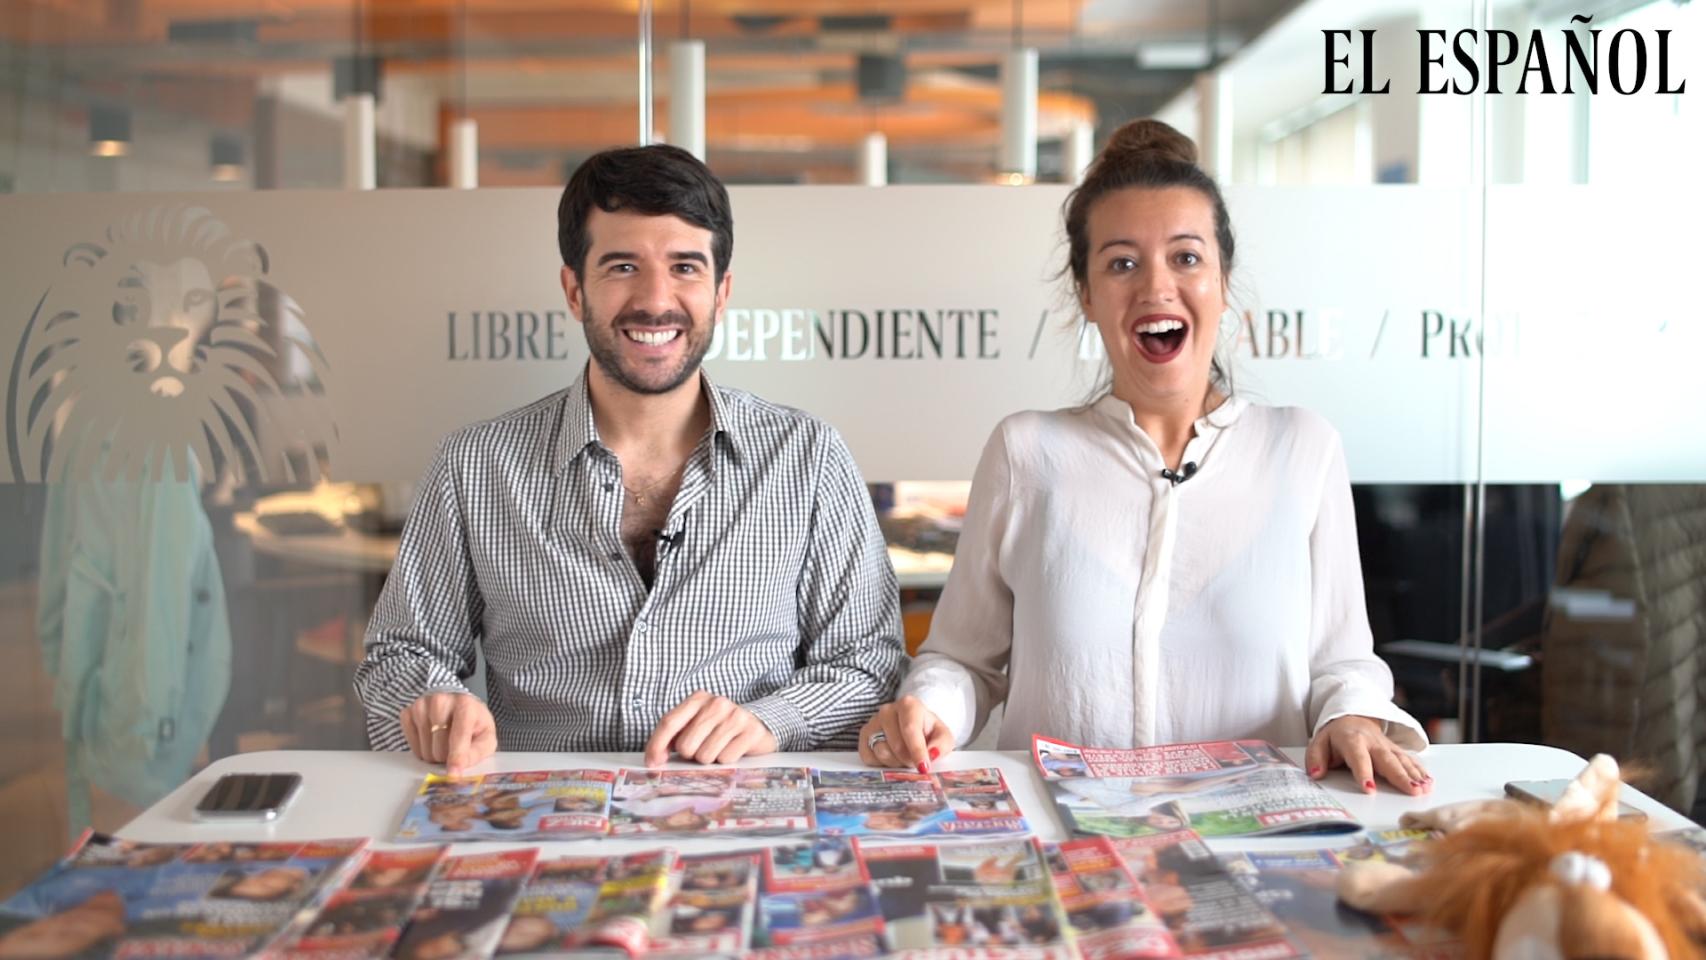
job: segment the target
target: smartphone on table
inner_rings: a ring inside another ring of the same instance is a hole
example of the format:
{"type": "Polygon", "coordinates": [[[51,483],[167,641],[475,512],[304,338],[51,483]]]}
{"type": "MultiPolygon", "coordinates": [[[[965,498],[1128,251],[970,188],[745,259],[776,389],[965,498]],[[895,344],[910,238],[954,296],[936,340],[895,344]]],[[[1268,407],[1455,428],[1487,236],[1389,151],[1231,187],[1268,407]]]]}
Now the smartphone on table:
{"type": "MultiPolygon", "coordinates": [[[[1561,797],[1565,789],[1573,780],[1567,779],[1529,780],[1510,781],[1505,784],[1505,791],[1508,796],[1547,807],[1554,805],[1561,797]]],[[[1634,821],[1644,821],[1648,818],[1646,813],[1620,800],[1618,807],[1618,819],[1634,821]]]]}
{"type": "Polygon", "coordinates": [[[300,773],[242,773],[222,775],[196,804],[194,811],[197,819],[212,821],[272,821],[282,815],[300,792],[303,783],[300,773]]]}

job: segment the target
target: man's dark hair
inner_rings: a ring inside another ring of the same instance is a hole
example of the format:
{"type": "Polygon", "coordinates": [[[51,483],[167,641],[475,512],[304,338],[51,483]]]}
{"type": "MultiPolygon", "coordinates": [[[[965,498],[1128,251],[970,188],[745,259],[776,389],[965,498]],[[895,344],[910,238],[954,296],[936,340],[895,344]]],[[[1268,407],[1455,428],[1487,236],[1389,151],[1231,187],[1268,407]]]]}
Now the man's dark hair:
{"type": "Polygon", "coordinates": [[[720,282],[732,259],[733,223],[727,190],[700,160],[679,147],[661,144],[605,150],[589,158],[574,171],[561,197],[558,212],[559,247],[564,262],[581,279],[590,243],[585,224],[594,205],[606,212],[631,211],[645,215],[671,215],[712,232],[712,254],[715,280],[720,282]]]}

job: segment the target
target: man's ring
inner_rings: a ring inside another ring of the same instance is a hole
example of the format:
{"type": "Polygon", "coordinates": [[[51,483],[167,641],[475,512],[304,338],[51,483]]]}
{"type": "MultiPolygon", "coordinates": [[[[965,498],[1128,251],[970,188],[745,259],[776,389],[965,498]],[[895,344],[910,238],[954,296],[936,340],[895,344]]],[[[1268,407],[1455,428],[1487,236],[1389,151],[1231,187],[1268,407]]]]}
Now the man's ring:
{"type": "Polygon", "coordinates": [[[436,733],[450,729],[450,724],[446,723],[436,723],[431,725],[430,729],[430,733],[436,733]]]}
{"type": "Polygon", "coordinates": [[[878,731],[870,735],[867,740],[868,747],[874,751],[879,744],[887,740],[886,732],[878,731]]]}

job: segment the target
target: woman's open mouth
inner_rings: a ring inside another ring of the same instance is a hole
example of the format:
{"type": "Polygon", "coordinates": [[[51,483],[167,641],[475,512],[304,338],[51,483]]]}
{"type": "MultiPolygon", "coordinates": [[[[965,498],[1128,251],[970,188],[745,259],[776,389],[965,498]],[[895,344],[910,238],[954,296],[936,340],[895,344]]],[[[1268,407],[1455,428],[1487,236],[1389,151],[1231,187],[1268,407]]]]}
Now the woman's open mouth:
{"type": "Polygon", "coordinates": [[[1181,352],[1189,334],[1188,324],[1181,318],[1174,316],[1152,316],[1143,317],[1133,325],[1132,332],[1139,351],[1150,362],[1165,363],[1173,359],[1181,352]]]}

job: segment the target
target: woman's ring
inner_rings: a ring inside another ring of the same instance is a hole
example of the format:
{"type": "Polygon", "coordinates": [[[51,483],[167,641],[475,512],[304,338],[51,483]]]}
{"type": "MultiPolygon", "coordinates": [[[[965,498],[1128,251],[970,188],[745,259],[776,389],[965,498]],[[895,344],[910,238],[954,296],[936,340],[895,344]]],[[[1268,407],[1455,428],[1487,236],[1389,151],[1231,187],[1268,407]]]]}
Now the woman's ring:
{"type": "Polygon", "coordinates": [[[868,747],[874,751],[879,744],[887,740],[886,732],[878,731],[870,735],[867,740],[868,747]]]}
{"type": "Polygon", "coordinates": [[[437,723],[431,725],[430,732],[435,734],[449,729],[451,724],[445,723],[437,723]]]}

